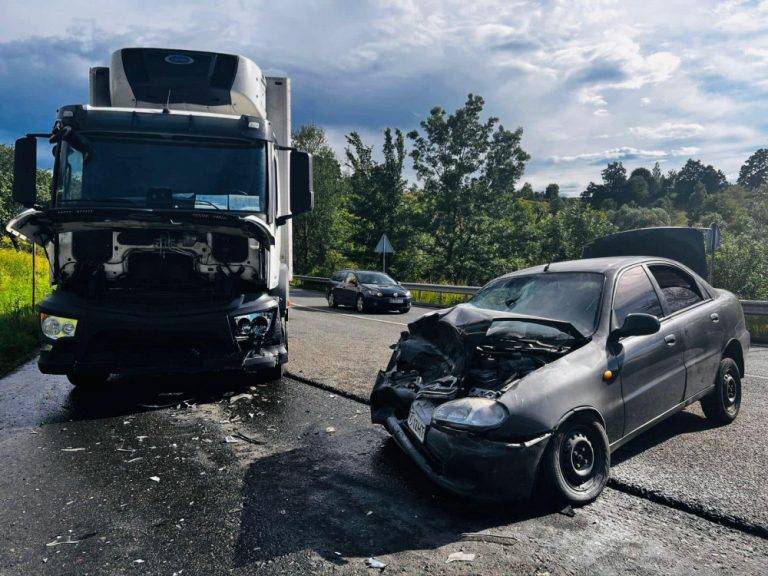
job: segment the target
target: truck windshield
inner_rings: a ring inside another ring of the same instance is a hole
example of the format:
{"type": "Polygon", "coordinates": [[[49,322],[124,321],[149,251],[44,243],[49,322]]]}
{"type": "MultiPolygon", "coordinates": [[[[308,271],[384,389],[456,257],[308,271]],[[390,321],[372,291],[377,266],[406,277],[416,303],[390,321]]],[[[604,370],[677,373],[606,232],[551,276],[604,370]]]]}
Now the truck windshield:
{"type": "Polygon", "coordinates": [[[135,206],[148,208],[222,210],[262,212],[266,209],[266,150],[263,142],[239,144],[206,141],[143,139],[114,136],[94,136],[85,134],[77,137],[77,141],[62,142],[59,151],[56,197],[56,205],[81,205],[108,204],[114,206],[135,206]]]}

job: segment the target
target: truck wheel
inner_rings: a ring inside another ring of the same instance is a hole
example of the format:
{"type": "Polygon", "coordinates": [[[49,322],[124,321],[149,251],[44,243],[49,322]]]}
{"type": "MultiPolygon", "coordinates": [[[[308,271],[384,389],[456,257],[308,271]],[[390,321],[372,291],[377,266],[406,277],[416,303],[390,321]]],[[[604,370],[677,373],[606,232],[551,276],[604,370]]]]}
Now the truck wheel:
{"type": "Polygon", "coordinates": [[[67,374],[67,378],[71,384],[80,390],[92,389],[96,389],[104,386],[109,378],[109,373],[97,372],[78,372],[67,374]]]}
{"type": "Polygon", "coordinates": [[[542,472],[545,480],[554,494],[559,499],[574,505],[583,505],[596,499],[607,484],[610,466],[610,455],[608,439],[602,425],[594,419],[575,416],[560,426],[551,439],[542,461],[542,472]]]}
{"type": "Polygon", "coordinates": [[[739,414],[741,398],[741,379],[738,367],[734,360],[730,358],[724,358],[720,363],[714,390],[700,401],[702,409],[707,418],[715,422],[725,424],[732,422],[739,414]]]}

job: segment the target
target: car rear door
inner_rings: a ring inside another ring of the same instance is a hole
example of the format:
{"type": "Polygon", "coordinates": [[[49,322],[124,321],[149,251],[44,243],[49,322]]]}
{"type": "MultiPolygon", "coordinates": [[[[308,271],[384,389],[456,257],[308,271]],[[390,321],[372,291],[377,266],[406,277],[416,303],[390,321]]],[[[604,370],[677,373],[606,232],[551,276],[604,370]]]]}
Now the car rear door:
{"type": "Polygon", "coordinates": [[[622,272],[616,282],[613,303],[613,327],[620,327],[629,313],[651,314],[660,318],[661,330],[655,334],[624,337],[618,343],[619,372],[624,402],[624,412],[625,416],[624,435],[629,434],[671,409],[684,399],[686,376],[683,360],[683,326],[680,318],[664,318],[660,299],[644,266],[638,265],[622,272]]]}
{"type": "Polygon", "coordinates": [[[692,276],[680,268],[671,264],[650,264],[648,268],[661,294],[666,317],[678,319],[683,328],[684,337],[683,346],[683,356],[687,374],[685,397],[690,397],[710,387],[714,384],[723,348],[724,332],[723,325],[720,321],[719,305],[692,276]]]}

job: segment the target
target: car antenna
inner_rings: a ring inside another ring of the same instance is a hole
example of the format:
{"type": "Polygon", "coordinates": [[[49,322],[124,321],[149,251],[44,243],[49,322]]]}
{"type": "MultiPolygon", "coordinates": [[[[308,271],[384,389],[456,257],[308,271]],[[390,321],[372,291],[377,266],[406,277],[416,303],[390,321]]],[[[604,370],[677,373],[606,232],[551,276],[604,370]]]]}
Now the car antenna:
{"type": "Polygon", "coordinates": [[[546,272],[548,272],[549,268],[551,264],[551,263],[548,262],[544,267],[543,271],[546,272]]]}

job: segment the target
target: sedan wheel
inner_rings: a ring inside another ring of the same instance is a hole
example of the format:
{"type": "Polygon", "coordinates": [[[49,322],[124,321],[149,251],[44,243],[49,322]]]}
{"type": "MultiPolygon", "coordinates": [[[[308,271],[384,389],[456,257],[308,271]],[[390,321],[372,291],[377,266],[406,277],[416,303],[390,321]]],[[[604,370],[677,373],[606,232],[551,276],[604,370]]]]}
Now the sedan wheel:
{"type": "Polygon", "coordinates": [[[358,312],[364,312],[365,310],[365,306],[364,301],[362,296],[358,295],[356,303],[356,308],[358,312]]]}
{"type": "Polygon", "coordinates": [[[576,417],[565,423],[553,436],[543,464],[543,471],[550,486],[559,498],[573,504],[584,504],[596,499],[607,483],[610,465],[610,455],[607,437],[601,425],[596,421],[576,417]]]}
{"type": "Polygon", "coordinates": [[[707,418],[715,422],[725,424],[732,422],[739,414],[741,399],[741,378],[738,366],[731,358],[726,358],[721,361],[713,391],[701,400],[701,407],[707,418]]]}

